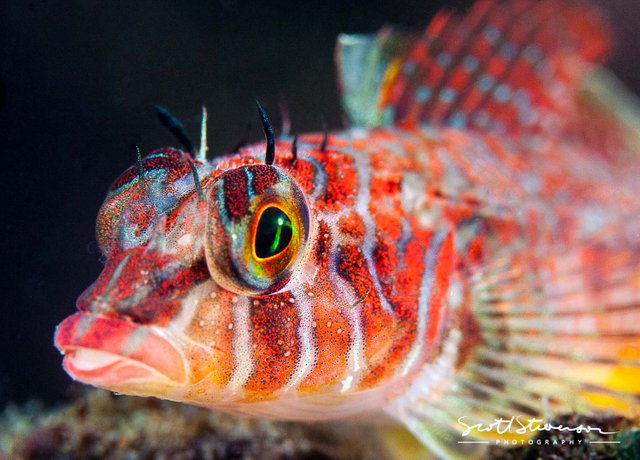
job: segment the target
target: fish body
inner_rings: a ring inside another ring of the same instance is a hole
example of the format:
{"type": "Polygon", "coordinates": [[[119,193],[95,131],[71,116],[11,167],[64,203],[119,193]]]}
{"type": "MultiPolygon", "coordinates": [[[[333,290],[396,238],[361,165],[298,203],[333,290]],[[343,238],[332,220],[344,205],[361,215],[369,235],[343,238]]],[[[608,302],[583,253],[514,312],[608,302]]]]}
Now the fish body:
{"type": "Polygon", "coordinates": [[[617,112],[580,101],[579,87],[607,49],[607,36],[599,16],[580,1],[516,2],[479,1],[464,18],[447,12],[437,16],[422,37],[399,36],[388,29],[369,37],[342,36],[337,54],[345,109],[354,126],[347,131],[279,138],[274,144],[275,162],[264,162],[266,145],[260,143],[211,160],[170,148],[154,151],[124,173],[112,186],[98,215],[97,238],[106,260],[103,272],[78,300],[78,311],[57,327],[55,345],[65,354],[64,369],[77,380],[126,394],[152,396],[261,417],[306,421],[383,415],[400,422],[441,458],[468,454],[471,447],[458,444],[462,415],[481,422],[501,414],[546,416],[563,410],[631,414],[637,410],[640,376],[640,240],[639,161],[628,161],[636,151],[634,127],[624,126],[617,112]]]}

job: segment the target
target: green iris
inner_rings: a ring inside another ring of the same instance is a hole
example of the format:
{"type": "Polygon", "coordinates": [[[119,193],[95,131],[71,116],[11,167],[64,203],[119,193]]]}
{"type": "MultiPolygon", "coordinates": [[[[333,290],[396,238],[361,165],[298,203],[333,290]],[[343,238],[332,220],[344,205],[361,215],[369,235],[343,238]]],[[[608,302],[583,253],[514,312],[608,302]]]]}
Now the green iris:
{"type": "Polygon", "coordinates": [[[288,245],[292,237],[292,224],[290,218],[281,209],[274,207],[268,207],[261,215],[258,224],[254,243],[255,247],[255,252],[258,258],[268,258],[276,255],[283,251],[288,245]]]}

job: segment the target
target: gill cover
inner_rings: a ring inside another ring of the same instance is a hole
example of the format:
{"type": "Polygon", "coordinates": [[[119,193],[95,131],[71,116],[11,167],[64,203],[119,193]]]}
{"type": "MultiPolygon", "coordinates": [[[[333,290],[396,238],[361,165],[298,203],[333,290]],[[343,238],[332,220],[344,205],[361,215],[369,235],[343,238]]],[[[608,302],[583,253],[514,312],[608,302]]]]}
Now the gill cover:
{"type": "Polygon", "coordinates": [[[205,244],[207,264],[212,277],[219,285],[228,290],[242,295],[256,295],[273,293],[282,290],[294,279],[306,256],[310,229],[309,209],[303,193],[295,182],[285,173],[275,166],[259,164],[240,167],[229,171],[220,176],[212,186],[206,228],[206,240],[205,244]]]}

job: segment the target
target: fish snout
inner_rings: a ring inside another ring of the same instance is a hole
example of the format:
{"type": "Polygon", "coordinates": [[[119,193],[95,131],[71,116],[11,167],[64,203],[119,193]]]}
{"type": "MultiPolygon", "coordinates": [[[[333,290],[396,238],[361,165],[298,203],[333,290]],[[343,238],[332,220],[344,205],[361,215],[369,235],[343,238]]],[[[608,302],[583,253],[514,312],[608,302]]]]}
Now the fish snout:
{"type": "Polygon", "coordinates": [[[188,374],[182,352],[176,342],[155,328],[136,324],[126,319],[110,317],[98,314],[76,313],[63,321],[56,329],[54,343],[64,356],[63,366],[69,375],[76,380],[92,385],[117,391],[122,388],[127,388],[127,393],[152,394],[154,389],[175,387],[183,385],[187,382],[188,374]]]}
{"type": "Polygon", "coordinates": [[[115,255],[108,260],[103,270],[94,283],[85,290],[75,304],[80,312],[90,315],[103,315],[107,317],[117,316],[141,325],[164,327],[180,312],[182,299],[196,286],[210,277],[204,257],[190,264],[185,264],[170,257],[170,256],[141,248],[137,248],[115,255]]]}

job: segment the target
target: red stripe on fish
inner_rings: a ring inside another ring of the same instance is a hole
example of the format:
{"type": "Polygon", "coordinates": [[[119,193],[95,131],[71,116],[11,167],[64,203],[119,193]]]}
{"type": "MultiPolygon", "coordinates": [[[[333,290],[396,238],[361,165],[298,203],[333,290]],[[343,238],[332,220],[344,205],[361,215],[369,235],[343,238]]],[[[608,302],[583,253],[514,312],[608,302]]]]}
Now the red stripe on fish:
{"type": "Polygon", "coordinates": [[[253,360],[255,367],[253,374],[244,387],[249,400],[258,399],[266,399],[273,397],[272,393],[284,386],[294,370],[295,364],[299,354],[299,340],[297,334],[300,323],[295,304],[295,298],[288,294],[278,294],[265,299],[256,298],[258,305],[252,305],[251,312],[251,318],[253,346],[253,360]]]}
{"type": "Polygon", "coordinates": [[[240,220],[245,216],[249,209],[249,205],[250,199],[249,195],[248,178],[245,169],[238,169],[230,171],[224,175],[224,182],[223,189],[224,197],[223,202],[226,210],[231,220],[240,220]]]}
{"type": "Polygon", "coordinates": [[[352,159],[348,156],[328,152],[317,159],[322,165],[326,177],[326,189],[324,195],[319,198],[315,204],[319,210],[324,210],[335,211],[344,207],[349,207],[353,205],[354,201],[354,195],[353,191],[358,187],[357,177],[357,173],[354,168],[352,159]]]}

